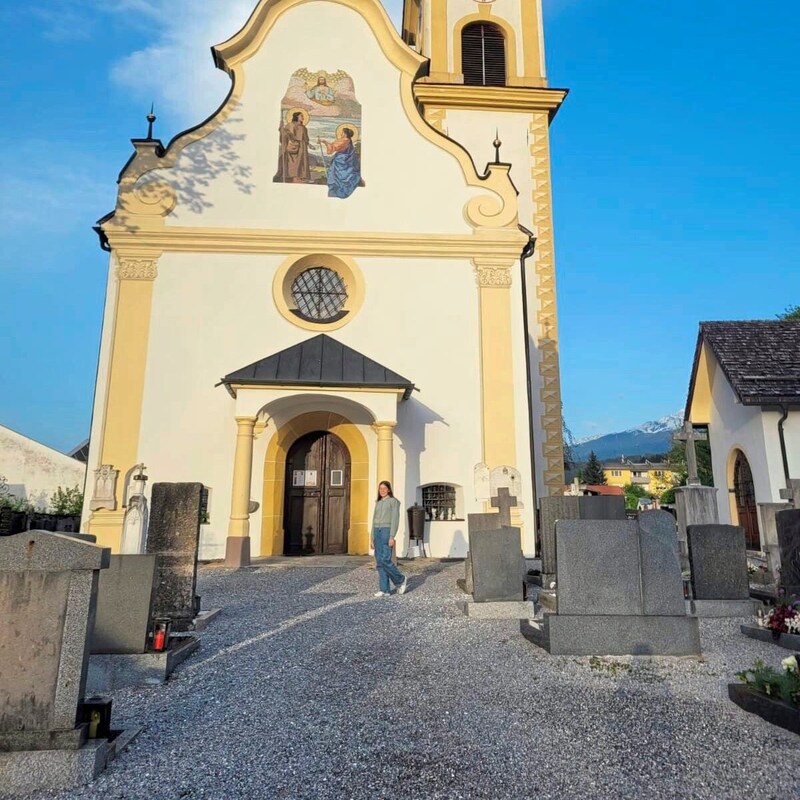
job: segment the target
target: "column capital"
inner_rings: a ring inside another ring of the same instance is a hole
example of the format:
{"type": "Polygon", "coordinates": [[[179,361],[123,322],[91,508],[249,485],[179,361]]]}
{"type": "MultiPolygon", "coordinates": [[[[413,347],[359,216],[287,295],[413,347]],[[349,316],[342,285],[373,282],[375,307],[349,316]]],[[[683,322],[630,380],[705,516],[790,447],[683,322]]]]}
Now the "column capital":
{"type": "Polygon", "coordinates": [[[371,426],[374,430],[389,429],[394,429],[398,423],[396,421],[388,420],[382,421],[375,421],[371,426]]]}
{"type": "Polygon", "coordinates": [[[475,270],[477,286],[481,288],[510,288],[512,284],[512,271],[513,263],[506,263],[496,260],[473,259],[473,263],[475,270]]]}
{"type": "Polygon", "coordinates": [[[254,428],[258,417],[252,416],[236,416],[235,418],[237,425],[241,428],[248,428],[246,427],[254,428]]]}
{"type": "Polygon", "coordinates": [[[154,257],[128,257],[118,256],[116,275],[119,280],[152,281],[157,277],[158,272],[157,268],[158,258],[154,257]]]}

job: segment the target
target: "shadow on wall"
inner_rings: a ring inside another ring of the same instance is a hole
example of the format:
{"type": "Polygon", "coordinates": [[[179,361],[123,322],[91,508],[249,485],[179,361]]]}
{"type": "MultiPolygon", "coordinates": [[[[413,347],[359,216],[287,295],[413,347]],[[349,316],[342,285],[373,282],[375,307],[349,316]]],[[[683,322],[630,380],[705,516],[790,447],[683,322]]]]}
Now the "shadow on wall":
{"type": "Polygon", "coordinates": [[[421,454],[425,449],[425,427],[437,423],[447,424],[443,418],[424,404],[412,397],[398,407],[398,423],[396,434],[405,453],[405,496],[406,504],[404,510],[418,500],[417,493],[418,488],[421,484],[421,475],[420,462],[421,454]]]}
{"type": "Polygon", "coordinates": [[[223,124],[206,137],[188,145],[182,150],[174,168],[157,169],[145,174],[136,184],[137,191],[143,188],[149,183],[167,181],[174,189],[178,199],[178,211],[182,208],[198,214],[214,206],[208,195],[208,190],[216,178],[230,176],[238,191],[249,196],[256,185],[251,181],[253,168],[242,163],[236,145],[246,139],[246,133],[234,134],[227,128],[242,122],[242,118],[229,117],[223,124]]]}

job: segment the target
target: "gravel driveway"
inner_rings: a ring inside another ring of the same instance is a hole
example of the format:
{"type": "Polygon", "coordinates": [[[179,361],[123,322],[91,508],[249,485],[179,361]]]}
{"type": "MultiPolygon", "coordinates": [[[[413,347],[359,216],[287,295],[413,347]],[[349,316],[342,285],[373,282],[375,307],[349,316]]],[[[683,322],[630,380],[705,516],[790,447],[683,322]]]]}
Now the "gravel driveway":
{"type": "Polygon", "coordinates": [[[463,565],[430,562],[406,567],[415,576],[406,596],[375,600],[376,573],[367,566],[264,566],[233,573],[217,567],[203,567],[198,586],[205,607],[224,606],[224,613],[202,635],[202,648],[161,687],[121,691],[114,695],[115,725],[145,727],[133,744],[90,788],[50,797],[114,799],[241,798],[411,798],[787,798],[800,796],[800,738],[741,711],[724,696],[725,683],[759,656],[776,666],[787,651],[740,636],[736,620],[702,622],[704,660],[551,657],[522,638],[517,622],[466,619],[456,608],[463,565]]]}

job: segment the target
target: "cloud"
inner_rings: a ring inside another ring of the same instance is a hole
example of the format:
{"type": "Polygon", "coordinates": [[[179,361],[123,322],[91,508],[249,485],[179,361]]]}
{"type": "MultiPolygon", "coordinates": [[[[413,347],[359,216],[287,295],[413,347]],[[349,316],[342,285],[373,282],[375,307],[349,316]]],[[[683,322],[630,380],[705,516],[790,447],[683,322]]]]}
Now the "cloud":
{"type": "MultiPolygon", "coordinates": [[[[167,0],[116,0],[110,11],[128,18],[138,15],[154,23],[147,28],[155,33],[153,40],[144,47],[129,54],[114,65],[111,75],[113,82],[144,104],[154,100],[157,106],[166,107],[181,125],[197,124],[217,109],[229,90],[231,79],[212,65],[209,48],[226,40],[243,26],[255,7],[255,0],[167,0]]],[[[401,0],[389,0],[384,5],[397,24],[402,6],[401,0]]]]}
{"type": "Polygon", "coordinates": [[[42,34],[44,38],[54,42],[86,41],[92,37],[95,27],[95,21],[91,16],[87,16],[84,8],[67,0],[56,8],[50,7],[34,6],[30,10],[33,15],[42,25],[42,34]]]}

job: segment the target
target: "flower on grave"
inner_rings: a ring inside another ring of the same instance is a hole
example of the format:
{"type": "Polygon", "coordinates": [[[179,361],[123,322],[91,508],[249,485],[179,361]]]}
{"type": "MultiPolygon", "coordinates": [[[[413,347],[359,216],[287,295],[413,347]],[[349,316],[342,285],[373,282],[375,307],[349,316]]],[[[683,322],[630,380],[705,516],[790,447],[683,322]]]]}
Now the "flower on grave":
{"type": "Polygon", "coordinates": [[[781,665],[786,672],[798,672],[798,663],[797,656],[791,656],[781,661],[781,665]]]}

